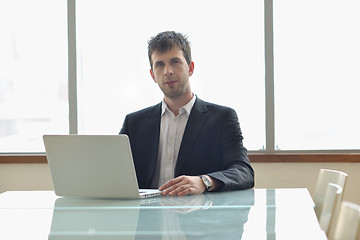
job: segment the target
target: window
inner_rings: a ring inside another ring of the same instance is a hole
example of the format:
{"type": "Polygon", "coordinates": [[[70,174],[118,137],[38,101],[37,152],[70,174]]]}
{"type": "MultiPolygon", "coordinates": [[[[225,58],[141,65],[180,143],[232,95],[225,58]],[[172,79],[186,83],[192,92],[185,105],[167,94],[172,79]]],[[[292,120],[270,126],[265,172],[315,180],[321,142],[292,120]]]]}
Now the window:
{"type": "Polygon", "coordinates": [[[76,27],[76,48],[68,47],[68,35],[66,1],[27,0],[6,0],[0,2],[0,153],[44,152],[42,135],[55,133],[104,134],[117,134],[120,130],[126,114],[160,102],[163,95],[150,77],[147,53],[147,42],[151,36],[166,30],[173,30],[187,34],[191,43],[195,70],[194,75],[190,78],[193,92],[204,100],[232,107],[237,111],[246,147],[251,151],[276,152],[320,150],[326,152],[360,152],[360,113],[357,109],[360,102],[360,73],[357,68],[360,64],[359,0],[345,0],[340,3],[332,0],[275,0],[225,0],[221,2],[213,0],[185,0],[179,3],[163,0],[141,0],[129,1],[107,0],[67,0],[69,6],[76,7],[76,21],[69,21],[71,27],[76,27]],[[75,69],[75,64],[69,60],[76,51],[77,79],[68,81],[68,61],[75,69]],[[274,89],[265,89],[265,60],[267,69],[274,69],[274,79],[266,77],[266,83],[274,84],[274,89]],[[274,97],[275,101],[265,102],[265,96],[274,97]],[[264,11],[274,16],[264,18],[264,11]]]}
{"type": "Polygon", "coordinates": [[[341,2],[324,0],[314,0],[298,1],[281,0],[274,2],[274,51],[275,105],[275,144],[281,150],[312,150],[345,149],[360,149],[360,113],[359,109],[360,97],[360,74],[359,70],[360,62],[360,17],[359,13],[360,7],[360,1],[346,0],[341,2]]]}
{"type": "Polygon", "coordinates": [[[232,107],[237,111],[245,140],[245,144],[248,149],[257,150],[262,149],[265,143],[264,78],[264,44],[263,1],[252,1],[227,0],[222,2],[205,0],[199,1],[186,0],[176,5],[176,11],[169,11],[169,2],[165,0],[124,2],[113,0],[100,1],[90,0],[77,0],[78,65],[81,70],[78,80],[79,134],[117,134],[120,130],[126,114],[157,103],[162,100],[162,93],[150,76],[150,68],[147,52],[147,40],[159,32],[167,30],[174,30],[188,35],[192,48],[192,56],[195,63],[195,73],[190,79],[193,91],[200,99],[232,107]],[[140,9],[138,4],[145,5],[140,9]]]}
{"type": "Polygon", "coordinates": [[[42,135],[46,133],[68,133],[67,74],[67,47],[66,2],[62,1],[32,0],[9,0],[0,2],[0,152],[43,152],[42,135]]]}

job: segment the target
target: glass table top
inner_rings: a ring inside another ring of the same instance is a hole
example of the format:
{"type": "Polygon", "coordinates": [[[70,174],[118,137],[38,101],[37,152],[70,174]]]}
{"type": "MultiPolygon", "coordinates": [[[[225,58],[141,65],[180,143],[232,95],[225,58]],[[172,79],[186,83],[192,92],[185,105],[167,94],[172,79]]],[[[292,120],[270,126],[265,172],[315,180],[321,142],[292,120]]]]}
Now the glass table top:
{"type": "Polygon", "coordinates": [[[194,196],[176,197],[157,197],[139,200],[113,200],[62,198],[55,196],[53,192],[7,192],[0,195],[0,226],[7,226],[6,231],[0,231],[0,239],[4,232],[13,232],[15,228],[19,230],[17,234],[26,233],[27,239],[30,232],[40,239],[180,239],[320,239],[326,239],[321,231],[313,209],[314,204],[307,189],[253,189],[248,190],[218,193],[208,193],[194,196]]]}

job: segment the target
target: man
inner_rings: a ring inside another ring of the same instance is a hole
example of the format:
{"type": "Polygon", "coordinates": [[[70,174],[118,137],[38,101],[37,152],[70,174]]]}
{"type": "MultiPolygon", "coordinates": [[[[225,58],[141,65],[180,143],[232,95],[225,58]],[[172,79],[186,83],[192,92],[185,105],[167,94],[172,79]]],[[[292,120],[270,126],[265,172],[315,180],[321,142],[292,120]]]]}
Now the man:
{"type": "Polygon", "coordinates": [[[140,188],[159,188],[163,195],[178,196],[193,194],[200,194],[206,191],[222,191],[253,188],[254,184],[254,172],[251,166],[247,155],[247,151],[242,142],[243,138],[236,113],[233,109],[205,102],[194,95],[191,89],[189,78],[194,73],[194,63],[191,58],[190,44],[184,35],[174,32],[162,32],[148,41],[148,54],[151,67],[150,73],[155,83],[157,83],[164,95],[163,102],[156,105],[131,114],[127,115],[120,133],[129,135],[138,182],[140,188]]]}

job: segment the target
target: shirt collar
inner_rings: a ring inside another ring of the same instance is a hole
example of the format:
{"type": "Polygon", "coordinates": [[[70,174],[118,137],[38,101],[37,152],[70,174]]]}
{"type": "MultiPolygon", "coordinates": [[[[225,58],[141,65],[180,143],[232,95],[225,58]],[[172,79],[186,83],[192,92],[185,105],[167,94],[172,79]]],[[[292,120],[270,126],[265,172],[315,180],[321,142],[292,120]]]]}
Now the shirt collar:
{"type": "MultiPolygon", "coordinates": [[[[196,100],[196,95],[194,94],[191,100],[185,105],[179,109],[179,114],[181,114],[185,112],[187,116],[189,116],[196,100]]],[[[168,107],[166,103],[163,98],[162,103],[162,108],[161,117],[167,111],[173,114],[171,110],[168,107]]]]}

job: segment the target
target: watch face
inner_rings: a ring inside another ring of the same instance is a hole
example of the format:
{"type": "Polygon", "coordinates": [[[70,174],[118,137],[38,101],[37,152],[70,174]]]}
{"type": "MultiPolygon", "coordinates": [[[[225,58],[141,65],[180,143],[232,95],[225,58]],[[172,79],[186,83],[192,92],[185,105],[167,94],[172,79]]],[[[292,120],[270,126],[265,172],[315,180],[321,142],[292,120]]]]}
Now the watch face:
{"type": "Polygon", "coordinates": [[[205,185],[207,190],[208,189],[212,186],[212,184],[211,180],[207,177],[203,176],[205,177],[202,177],[204,185],[205,185]]]}
{"type": "Polygon", "coordinates": [[[211,186],[211,180],[205,177],[204,180],[204,182],[207,187],[211,186]]]}

